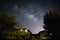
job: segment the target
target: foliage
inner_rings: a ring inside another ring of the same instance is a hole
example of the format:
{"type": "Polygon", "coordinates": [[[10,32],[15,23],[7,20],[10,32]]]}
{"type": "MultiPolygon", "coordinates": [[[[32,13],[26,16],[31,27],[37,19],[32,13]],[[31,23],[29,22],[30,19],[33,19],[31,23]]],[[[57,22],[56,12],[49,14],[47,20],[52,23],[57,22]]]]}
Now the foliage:
{"type": "Polygon", "coordinates": [[[5,35],[5,39],[13,39],[18,40],[16,39],[20,40],[24,40],[22,39],[26,40],[24,39],[29,40],[30,40],[31,34],[29,32],[21,31],[19,30],[21,29],[17,29],[17,30],[10,31],[12,30],[7,31],[3,31],[2,34],[5,35]]]}
{"type": "Polygon", "coordinates": [[[13,29],[15,26],[19,26],[16,20],[15,16],[11,16],[6,13],[2,13],[4,14],[0,14],[0,39],[3,40],[5,39],[2,39],[6,37],[7,36],[3,36],[2,32],[5,31],[13,29]]]}
{"type": "Polygon", "coordinates": [[[0,29],[2,30],[11,29],[15,27],[13,26],[18,26],[18,22],[17,24],[16,19],[14,16],[11,16],[5,13],[6,14],[1,14],[0,17],[0,29]]]}
{"type": "Polygon", "coordinates": [[[32,37],[32,40],[40,40],[38,38],[32,37]]]}
{"type": "Polygon", "coordinates": [[[52,36],[53,40],[55,40],[59,39],[60,35],[60,31],[59,33],[60,29],[60,14],[59,10],[49,10],[51,11],[47,12],[46,13],[44,16],[44,25],[45,23],[44,28],[47,29],[51,34],[52,32],[52,36]]]}

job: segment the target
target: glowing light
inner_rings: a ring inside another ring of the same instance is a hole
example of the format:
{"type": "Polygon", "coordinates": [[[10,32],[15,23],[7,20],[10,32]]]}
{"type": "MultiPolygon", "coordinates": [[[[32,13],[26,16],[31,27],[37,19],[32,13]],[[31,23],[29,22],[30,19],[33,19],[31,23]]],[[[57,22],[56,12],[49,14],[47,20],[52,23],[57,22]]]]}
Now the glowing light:
{"type": "Polygon", "coordinates": [[[23,29],[20,29],[20,31],[23,31],[23,29]]]}
{"type": "Polygon", "coordinates": [[[25,32],[28,32],[28,30],[25,30],[25,32]]]}

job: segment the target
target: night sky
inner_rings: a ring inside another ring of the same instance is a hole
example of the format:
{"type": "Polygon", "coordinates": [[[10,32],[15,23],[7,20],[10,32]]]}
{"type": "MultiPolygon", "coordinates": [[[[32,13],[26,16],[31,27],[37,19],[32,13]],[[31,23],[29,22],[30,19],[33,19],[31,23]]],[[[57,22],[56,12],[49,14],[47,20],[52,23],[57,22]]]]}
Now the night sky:
{"type": "Polygon", "coordinates": [[[17,21],[23,25],[23,27],[27,28],[28,29],[33,33],[38,33],[40,31],[44,30],[43,27],[43,16],[46,12],[47,11],[51,9],[58,8],[56,9],[60,9],[59,7],[60,7],[59,3],[60,5],[60,1],[56,0],[0,0],[0,14],[2,12],[6,12],[4,11],[9,12],[10,15],[16,16],[17,21]]]}

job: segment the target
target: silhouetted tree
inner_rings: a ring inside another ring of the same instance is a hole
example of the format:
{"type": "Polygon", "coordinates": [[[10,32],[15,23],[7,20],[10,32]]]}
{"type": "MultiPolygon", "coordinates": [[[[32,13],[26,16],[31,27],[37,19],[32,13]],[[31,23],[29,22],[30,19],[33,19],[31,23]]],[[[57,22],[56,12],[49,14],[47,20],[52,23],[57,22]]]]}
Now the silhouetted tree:
{"type": "Polygon", "coordinates": [[[7,30],[12,29],[16,26],[19,26],[16,20],[15,16],[11,16],[6,13],[2,13],[4,14],[0,14],[0,39],[2,36],[2,31],[3,31],[7,30]]]}
{"type": "Polygon", "coordinates": [[[44,25],[45,23],[44,27],[48,32],[52,33],[52,40],[59,40],[60,38],[60,14],[59,10],[49,10],[51,11],[47,12],[46,13],[44,16],[44,25]]]}
{"type": "Polygon", "coordinates": [[[18,26],[18,24],[16,20],[15,16],[11,16],[7,14],[1,14],[0,17],[0,29],[4,30],[9,29],[15,28],[14,27],[14,26],[18,26]]]}

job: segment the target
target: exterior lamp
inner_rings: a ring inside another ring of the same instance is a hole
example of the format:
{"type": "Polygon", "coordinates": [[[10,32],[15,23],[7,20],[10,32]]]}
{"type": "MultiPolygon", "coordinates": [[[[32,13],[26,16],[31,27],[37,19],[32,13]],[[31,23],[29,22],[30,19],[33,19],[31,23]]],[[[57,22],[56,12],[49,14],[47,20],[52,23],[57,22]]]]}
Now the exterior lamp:
{"type": "Polygon", "coordinates": [[[20,29],[20,31],[23,31],[23,29],[20,29]]]}
{"type": "Polygon", "coordinates": [[[26,32],[28,32],[27,28],[25,31],[26,32]]]}

